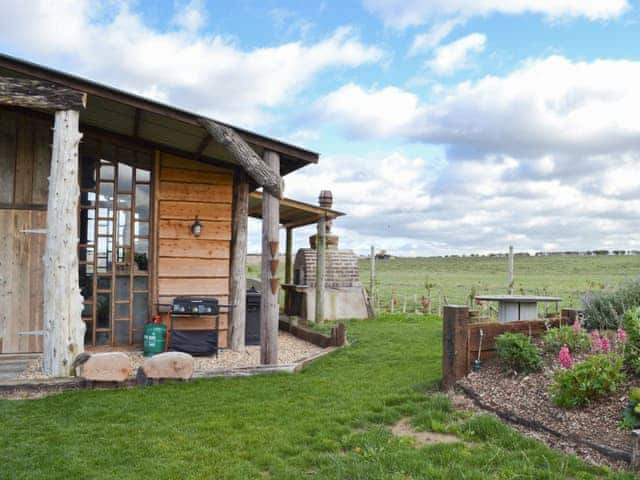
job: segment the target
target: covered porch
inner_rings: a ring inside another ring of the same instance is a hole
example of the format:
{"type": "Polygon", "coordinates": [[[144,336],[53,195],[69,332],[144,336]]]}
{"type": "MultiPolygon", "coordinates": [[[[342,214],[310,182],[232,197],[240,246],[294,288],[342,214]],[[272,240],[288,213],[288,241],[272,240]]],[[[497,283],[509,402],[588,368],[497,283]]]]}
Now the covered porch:
{"type": "MultiPolygon", "coordinates": [[[[0,55],[0,234],[2,238],[0,292],[3,308],[0,314],[0,354],[43,352],[46,371],[59,376],[68,375],[72,359],[86,347],[97,349],[125,349],[139,346],[144,325],[161,305],[180,295],[210,296],[235,307],[220,316],[220,345],[242,350],[246,280],[246,234],[251,192],[262,186],[263,262],[270,265],[279,255],[278,235],[284,174],[318,160],[316,153],[99,84],[10,57],[0,55]]],[[[263,284],[271,287],[263,292],[261,310],[262,328],[261,363],[272,364],[277,360],[278,297],[279,279],[267,268],[263,270],[263,284]]]]}

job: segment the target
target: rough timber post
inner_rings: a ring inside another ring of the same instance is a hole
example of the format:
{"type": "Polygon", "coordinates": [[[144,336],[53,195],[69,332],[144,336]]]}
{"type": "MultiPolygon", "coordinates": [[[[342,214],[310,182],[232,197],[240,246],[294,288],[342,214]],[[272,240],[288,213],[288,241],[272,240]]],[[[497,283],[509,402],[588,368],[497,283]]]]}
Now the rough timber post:
{"type": "Polygon", "coordinates": [[[234,176],[233,218],[231,248],[230,304],[234,307],[229,311],[230,331],[229,345],[232,350],[237,352],[244,351],[245,347],[246,315],[246,270],[249,188],[248,178],[244,173],[240,172],[234,176]]]}
{"type": "Polygon", "coordinates": [[[316,251],[316,266],[315,307],[315,323],[322,323],[324,319],[325,279],[326,238],[326,218],[323,214],[318,221],[317,226],[316,251]]]}
{"type": "MultiPolygon", "coordinates": [[[[263,193],[262,216],[262,243],[261,276],[262,293],[261,298],[261,350],[260,354],[261,364],[276,364],[278,357],[278,344],[279,304],[278,297],[279,284],[278,273],[279,249],[279,198],[266,190],[263,193]]],[[[280,172],[280,159],[277,153],[269,151],[264,151],[264,161],[271,171],[280,172]]]]}
{"type": "Polygon", "coordinates": [[[78,255],[78,213],[79,195],[78,172],[78,146],[82,136],[79,132],[79,112],[74,110],[62,110],[55,113],[51,170],[49,184],[46,245],[44,259],[44,322],[43,369],[46,374],[53,376],[68,376],[73,359],[83,351],[84,343],[85,325],[81,318],[82,300],[79,288],[78,255]]]}
{"type": "Polygon", "coordinates": [[[461,306],[445,305],[443,312],[443,387],[446,389],[452,388],[458,380],[466,375],[469,366],[467,356],[467,327],[469,320],[469,310],[467,306],[461,306]]]}
{"type": "Polygon", "coordinates": [[[293,265],[292,256],[292,252],[293,244],[292,237],[293,227],[286,227],[286,247],[285,270],[285,284],[290,284],[292,281],[292,269],[293,265]]]}
{"type": "Polygon", "coordinates": [[[513,246],[509,246],[508,263],[509,261],[509,282],[508,291],[509,295],[513,295],[514,287],[514,251],[513,246]]]}

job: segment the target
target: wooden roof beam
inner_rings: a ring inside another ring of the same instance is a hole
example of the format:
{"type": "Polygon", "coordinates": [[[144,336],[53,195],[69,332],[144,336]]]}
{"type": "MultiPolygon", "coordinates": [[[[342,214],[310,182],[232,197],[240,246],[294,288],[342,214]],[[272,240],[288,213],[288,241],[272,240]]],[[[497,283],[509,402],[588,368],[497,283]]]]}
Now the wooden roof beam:
{"type": "Polygon", "coordinates": [[[284,184],[280,174],[269,167],[256,153],[240,135],[234,130],[209,119],[200,118],[199,122],[207,131],[216,142],[224,146],[235,161],[242,166],[246,173],[258,184],[271,194],[279,199],[283,197],[284,184]]]}
{"type": "Polygon", "coordinates": [[[0,105],[16,106],[20,107],[41,109],[51,111],[70,110],[74,110],[78,111],[86,107],[86,101],[87,97],[86,93],[80,92],[51,82],[10,77],[6,77],[0,76],[0,105]]]}

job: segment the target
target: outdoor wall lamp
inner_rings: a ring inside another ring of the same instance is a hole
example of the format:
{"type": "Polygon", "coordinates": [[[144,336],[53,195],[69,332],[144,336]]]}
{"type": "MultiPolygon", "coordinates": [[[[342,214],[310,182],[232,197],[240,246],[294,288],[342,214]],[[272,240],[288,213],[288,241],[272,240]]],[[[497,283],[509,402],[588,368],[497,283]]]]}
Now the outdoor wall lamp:
{"type": "Polygon", "coordinates": [[[202,225],[199,220],[197,215],[196,214],[195,220],[191,227],[192,234],[196,237],[200,237],[202,229],[202,225]]]}

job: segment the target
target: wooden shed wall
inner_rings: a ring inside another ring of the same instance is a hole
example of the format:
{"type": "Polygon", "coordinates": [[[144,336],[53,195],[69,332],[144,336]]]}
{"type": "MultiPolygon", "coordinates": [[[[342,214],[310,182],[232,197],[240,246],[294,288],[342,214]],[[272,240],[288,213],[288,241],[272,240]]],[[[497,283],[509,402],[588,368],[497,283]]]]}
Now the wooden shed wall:
{"type": "MultiPolygon", "coordinates": [[[[156,303],[170,303],[177,295],[188,295],[217,296],[223,304],[228,303],[229,285],[233,171],[162,153],[157,160],[156,173],[156,190],[155,202],[157,242],[157,274],[156,303]],[[192,235],[191,227],[197,215],[202,225],[202,235],[197,238],[192,235]]],[[[174,328],[206,328],[212,325],[214,319],[207,317],[198,320],[174,319],[174,328]]],[[[228,318],[223,313],[220,317],[220,345],[226,348],[228,318]]]]}
{"type": "Polygon", "coordinates": [[[43,257],[46,238],[44,234],[27,231],[46,228],[46,210],[52,139],[51,123],[14,110],[0,109],[0,340],[0,353],[42,352],[42,336],[17,334],[21,332],[43,329],[43,257]]]}

